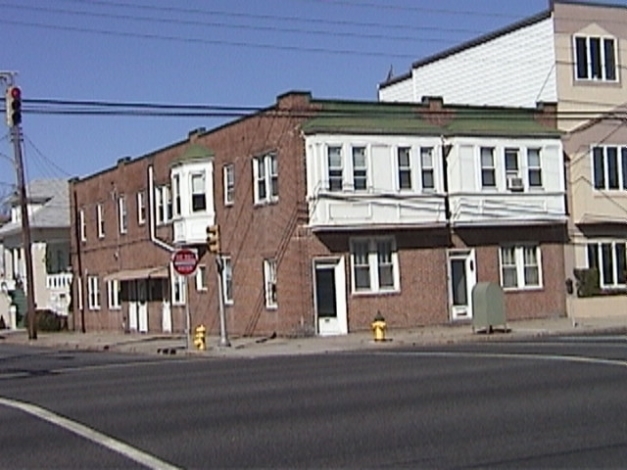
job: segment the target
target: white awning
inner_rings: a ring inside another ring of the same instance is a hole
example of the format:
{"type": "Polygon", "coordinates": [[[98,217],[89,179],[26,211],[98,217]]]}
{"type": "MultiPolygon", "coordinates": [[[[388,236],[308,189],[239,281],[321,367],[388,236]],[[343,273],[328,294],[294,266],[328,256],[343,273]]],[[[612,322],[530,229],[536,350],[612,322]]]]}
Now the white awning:
{"type": "Polygon", "coordinates": [[[147,268],[132,270],[123,270],[108,275],[104,277],[105,283],[112,280],[127,281],[139,279],[158,278],[168,278],[168,267],[153,267],[151,268],[147,268]]]}

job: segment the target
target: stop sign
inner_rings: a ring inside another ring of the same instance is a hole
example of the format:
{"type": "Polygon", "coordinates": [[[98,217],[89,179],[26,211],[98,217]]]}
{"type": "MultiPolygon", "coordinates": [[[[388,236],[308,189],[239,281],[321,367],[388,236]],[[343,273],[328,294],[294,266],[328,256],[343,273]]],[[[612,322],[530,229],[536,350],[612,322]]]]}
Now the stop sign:
{"type": "Polygon", "coordinates": [[[174,269],[179,275],[184,276],[188,276],[194,274],[198,264],[198,255],[196,250],[185,248],[176,250],[172,257],[172,264],[174,269]]]}

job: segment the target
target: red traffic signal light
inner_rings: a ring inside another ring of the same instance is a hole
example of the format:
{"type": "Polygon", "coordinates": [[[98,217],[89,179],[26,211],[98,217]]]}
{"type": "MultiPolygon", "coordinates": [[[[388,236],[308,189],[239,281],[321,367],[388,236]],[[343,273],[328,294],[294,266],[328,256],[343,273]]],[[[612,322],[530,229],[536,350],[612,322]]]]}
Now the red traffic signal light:
{"type": "Polygon", "coordinates": [[[18,126],[21,122],[21,110],[22,106],[21,89],[16,86],[12,86],[7,88],[5,96],[5,105],[6,109],[7,125],[10,127],[18,126]]]}

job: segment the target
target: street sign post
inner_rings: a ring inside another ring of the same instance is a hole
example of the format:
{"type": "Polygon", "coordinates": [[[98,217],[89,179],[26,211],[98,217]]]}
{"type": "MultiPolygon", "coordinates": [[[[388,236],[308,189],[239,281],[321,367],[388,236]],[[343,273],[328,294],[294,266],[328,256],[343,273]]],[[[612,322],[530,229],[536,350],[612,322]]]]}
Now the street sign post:
{"type": "Polygon", "coordinates": [[[197,250],[187,248],[183,248],[175,251],[172,257],[172,264],[175,271],[181,276],[190,276],[194,274],[198,265],[198,255],[197,250]]]}

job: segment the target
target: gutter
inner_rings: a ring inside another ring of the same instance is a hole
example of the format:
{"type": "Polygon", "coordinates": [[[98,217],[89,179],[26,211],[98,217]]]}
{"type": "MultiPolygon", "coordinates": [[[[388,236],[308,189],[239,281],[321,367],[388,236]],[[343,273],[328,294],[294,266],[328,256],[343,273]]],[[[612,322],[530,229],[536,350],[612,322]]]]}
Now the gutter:
{"type": "Polygon", "coordinates": [[[156,236],[154,209],[154,174],[153,165],[148,165],[148,194],[149,208],[148,212],[149,224],[150,241],[159,247],[171,253],[176,252],[175,248],[156,236]]]}

